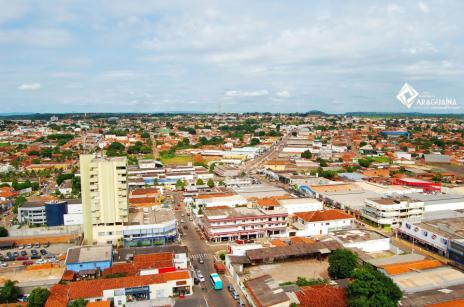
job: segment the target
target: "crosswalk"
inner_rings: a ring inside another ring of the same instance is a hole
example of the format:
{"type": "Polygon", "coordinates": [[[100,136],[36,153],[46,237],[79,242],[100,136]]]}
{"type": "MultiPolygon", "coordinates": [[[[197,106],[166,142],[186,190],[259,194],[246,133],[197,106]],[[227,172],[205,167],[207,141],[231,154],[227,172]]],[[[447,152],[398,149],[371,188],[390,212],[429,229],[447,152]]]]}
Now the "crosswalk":
{"type": "Polygon", "coordinates": [[[203,253],[200,253],[196,254],[191,254],[190,257],[192,259],[197,259],[201,258],[205,259],[209,258],[213,258],[215,257],[211,254],[203,253]]]}

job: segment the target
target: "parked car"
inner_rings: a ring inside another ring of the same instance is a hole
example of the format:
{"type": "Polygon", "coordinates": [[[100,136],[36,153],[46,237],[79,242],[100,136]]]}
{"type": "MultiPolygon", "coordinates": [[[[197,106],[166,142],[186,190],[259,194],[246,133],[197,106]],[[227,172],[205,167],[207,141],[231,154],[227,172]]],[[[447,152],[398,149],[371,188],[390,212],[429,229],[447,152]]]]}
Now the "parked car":
{"type": "Polygon", "coordinates": [[[28,260],[30,259],[26,256],[17,256],[19,257],[15,257],[16,262],[17,261],[28,260]]]}
{"type": "Polygon", "coordinates": [[[37,250],[36,249],[32,249],[31,252],[31,254],[38,254],[37,250]]]}
{"type": "Polygon", "coordinates": [[[27,248],[29,249],[32,248],[32,244],[27,244],[26,247],[27,248]]]}
{"type": "Polygon", "coordinates": [[[21,256],[27,256],[27,252],[24,250],[23,250],[20,252],[21,256]]]}
{"type": "Polygon", "coordinates": [[[242,300],[239,300],[238,302],[238,306],[241,307],[245,307],[245,305],[242,300]]]}
{"type": "Polygon", "coordinates": [[[50,246],[50,244],[51,243],[47,242],[43,244],[43,247],[46,248],[50,246]]]}
{"type": "Polygon", "coordinates": [[[31,259],[41,259],[41,256],[37,254],[32,254],[31,257],[31,259]]]}
{"type": "Polygon", "coordinates": [[[44,249],[41,249],[40,252],[42,255],[46,255],[47,253],[48,252],[44,249]]]}
{"type": "Polygon", "coordinates": [[[23,244],[21,244],[17,247],[20,249],[24,249],[25,247],[25,245],[23,244]]]}
{"type": "Polygon", "coordinates": [[[229,292],[231,292],[235,291],[234,286],[231,284],[230,283],[227,287],[229,292]]]}
{"type": "Polygon", "coordinates": [[[231,292],[232,296],[234,299],[234,300],[238,300],[240,298],[236,290],[234,289],[235,290],[231,292]]]}
{"type": "Polygon", "coordinates": [[[40,248],[40,243],[36,242],[34,245],[34,248],[40,248]]]}
{"type": "Polygon", "coordinates": [[[199,257],[198,261],[201,265],[202,263],[203,265],[204,261],[203,257],[199,257]]]}
{"type": "Polygon", "coordinates": [[[27,266],[34,264],[34,262],[33,261],[27,260],[28,261],[24,261],[23,260],[22,265],[27,266]]]}
{"type": "Polygon", "coordinates": [[[44,264],[48,262],[44,259],[40,259],[36,261],[36,264],[44,264]]]}
{"type": "Polygon", "coordinates": [[[19,256],[19,252],[15,251],[14,253],[13,251],[13,257],[15,258],[19,256]]]}
{"type": "Polygon", "coordinates": [[[0,266],[3,267],[8,267],[8,264],[5,262],[0,262],[0,266]]]}

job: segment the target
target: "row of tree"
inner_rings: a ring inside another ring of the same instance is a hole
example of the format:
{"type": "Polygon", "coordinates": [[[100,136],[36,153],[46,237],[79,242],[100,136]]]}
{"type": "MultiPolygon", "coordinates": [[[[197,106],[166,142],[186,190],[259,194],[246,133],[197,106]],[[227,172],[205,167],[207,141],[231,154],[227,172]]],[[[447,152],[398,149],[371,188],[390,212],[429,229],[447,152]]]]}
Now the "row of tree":
{"type": "Polygon", "coordinates": [[[392,307],[397,306],[398,302],[402,297],[402,293],[398,286],[393,281],[393,280],[369,264],[360,265],[356,254],[346,249],[338,249],[329,256],[329,275],[333,278],[338,279],[351,278],[353,281],[349,284],[347,289],[348,301],[350,307],[369,307],[373,306],[392,307]]]}

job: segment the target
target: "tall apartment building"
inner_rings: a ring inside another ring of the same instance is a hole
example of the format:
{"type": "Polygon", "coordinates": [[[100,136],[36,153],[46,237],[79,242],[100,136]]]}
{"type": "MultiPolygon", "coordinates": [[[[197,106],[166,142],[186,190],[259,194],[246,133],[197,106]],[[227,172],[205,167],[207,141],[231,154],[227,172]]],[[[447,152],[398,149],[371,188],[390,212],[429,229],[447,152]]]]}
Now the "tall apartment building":
{"type": "Polygon", "coordinates": [[[416,199],[404,196],[400,196],[396,197],[390,197],[371,199],[365,199],[365,206],[362,210],[362,217],[369,220],[378,226],[385,227],[399,227],[402,222],[419,222],[422,220],[425,209],[424,202],[416,199]]]}
{"type": "Polygon", "coordinates": [[[124,224],[128,222],[128,191],[127,178],[127,157],[114,157],[110,158],[96,157],[93,155],[80,155],[80,169],[83,210],[84,230],[84,238],[89,245],[94,242],[103,243],[113,243],[122,238],[122,228],[124,224]]]}

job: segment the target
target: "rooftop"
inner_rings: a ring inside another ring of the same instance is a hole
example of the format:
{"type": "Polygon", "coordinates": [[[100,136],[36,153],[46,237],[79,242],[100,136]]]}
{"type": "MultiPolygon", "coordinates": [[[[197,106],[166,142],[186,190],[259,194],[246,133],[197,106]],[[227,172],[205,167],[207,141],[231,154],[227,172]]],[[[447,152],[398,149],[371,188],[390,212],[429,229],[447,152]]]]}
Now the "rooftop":
{"type": "Polygon", "coordinates": [[[329,210],[322,210],[306,212],[300,212],[293,214],[297,217],[302,219],[306,222],[310,222],[327,221],[332,220],[349,219],[353,219],[353,216],[350,215],[342,211],[338,210],[331,209],[329,210]]]}
{"type": "Polygon", "coordinates": [[[267,216],[271,214],[286,214],[286,210],[282,208],[278,208],[269,213],[257,208],[239,207],[232,208],[230,207],[213,207],[204,209],[203,213],[206,218],[210,219],[222,219],[239,218],[254,217],[267,216]]]}
{"type": "Polygon", "coordinates": [[[274,281],[270,275],[264,275],[254,279],[248,280],[245,284],[249,291],[253,299],[257,304],[259,306],[271,306],[291,301],[282,288],[274,281]]]}
{"type": "Polygon", "coordinates": [[[169,209],[159,208],[143,207],[139,208],[129,207],[129,225],[138,225],[159,224],[174,220],[175,218],[174,213],[169,209]]]}
{"type": "Polygon", "coordinates": [[[73,247],[69,248],[67,253],[66,264],[71,264],[89,262],[108,261],[112,260],[112,245],[98,245],[92,246],[81,246],[73,247]]]}

